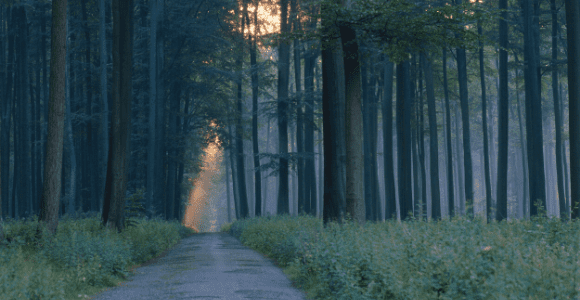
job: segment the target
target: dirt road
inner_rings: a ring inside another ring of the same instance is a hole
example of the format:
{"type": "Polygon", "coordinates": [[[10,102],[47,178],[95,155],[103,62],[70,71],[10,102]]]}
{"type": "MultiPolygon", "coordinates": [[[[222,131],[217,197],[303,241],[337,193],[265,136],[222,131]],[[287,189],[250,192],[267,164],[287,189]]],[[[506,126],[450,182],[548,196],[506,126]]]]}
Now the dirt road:
{"type": "Polygon", "coordinates": [[[109,290],[97,295],[92,298],[97,300],[120,299],[126,300],[133,299],[225,299],[229,300],[242,299],[264,299],[291,300],[305,299],[304,293],[292,287],[290,281],[281,270],[260,254],[249,248],[242,245],[238,240],[226,233],[204,233],[193,235],[182,240],[163,257],[154,263],[137,269],[126,284],[109,290]]]}

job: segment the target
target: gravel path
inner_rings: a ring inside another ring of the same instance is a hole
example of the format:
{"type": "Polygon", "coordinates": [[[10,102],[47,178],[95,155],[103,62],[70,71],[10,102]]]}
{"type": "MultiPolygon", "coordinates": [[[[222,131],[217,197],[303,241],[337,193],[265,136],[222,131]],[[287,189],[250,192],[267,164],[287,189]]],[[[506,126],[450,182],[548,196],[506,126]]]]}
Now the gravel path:
{"type": "Polygon", "coordinates": [[[258,299],[275,299],[279,300],[292,299],[305,299],[304,293],[292,286],[290,281],[283,272],[270,261],[257,252],[241,244],[237,239],[226,233],[204,233],[193,235],[182,240],[162,257],[152,264],[138,268],[124,285],[110,289],[91,298],[97,300],[120,299],[156,299],[258,299]]]}

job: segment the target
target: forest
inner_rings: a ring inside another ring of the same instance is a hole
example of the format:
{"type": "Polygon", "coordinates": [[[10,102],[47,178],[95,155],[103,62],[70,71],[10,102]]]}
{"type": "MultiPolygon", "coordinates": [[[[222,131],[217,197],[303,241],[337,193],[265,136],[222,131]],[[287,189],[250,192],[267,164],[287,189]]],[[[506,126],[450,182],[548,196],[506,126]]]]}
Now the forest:
{"type": "Polygon", "coordinates": [[[192,183],[201,169],[202,150],[217,136],[224,153],[227,187],[227,220],[270,214],[304,213],[339,221],[347,216],[360,222],[413,217],[438,219],[459,214],[498,220],[535,216],[541,206],[545,214],[566,219],[576,216],[577,186],[574,125],[574,85],[568,85],[575,70],[568,67],[568,56],[575,50],[573,26],[567,23],[575,17],[562,1],[338,1],[133,1],[116,8],[111,1],[70,1],[64,8],[65,19],[56,27],[54,1],[5,1],[1,7],[0,58],[2,87],[0,170],[2,218],[20,219],[37,215],[48,220],[57,215],[102,213],[105,224],[109,214],[120,229],[126,198],[132,196],[145,215],[182,220],[192,183]],[[54,53],[58,37],[64,40],[65,52],[54,53]],[[56,132],[50,135],[53,113],[56,132]],[[115,30],[115,12],[120,21],[115,30]]]}
{"type": "MultiPolygon", "coordinates": [[[[200,218],[224,225],[237,236],[252,218],[289,216],[319,219],[326,228],[354,222],[362,232],[383,222],[436,237],[440,233],[417,223],[442,224],[448,220],[482,220],[489,238],[498,225],[543,218],[553,234],[580,216],[580,2],[573,0],[102,0],[8,0],[0,2],[0,245],[16,242],[18,229],[25,237],[19,244],[50,242],[43,237],[74,232],[72,220],[84,218],[118,232],[125,232],[147,244],[135,229],[136,217],[161,223],[150,233],[162,236],[162,230],[171,230],[173,241],[186,234],[179,224],[199,230],[187,221],[191,209],[200,218]],[[211,155],[219,174],[204,180],[211,155]],[[26,220],[36,222],[35,231],[15,224],[26,220]],[[221,186],[210,191],[194,192],[201,186],[221,186]]],[[[358,274],[370,294],[375,282],[358,274]]],[[[451,285],[432,290],[450,295],[451,285]]],[[[512,233],[530,231],[514,225],[512,233]]],[[[460,288],[459,295],[471,295],[460,288]]]]}

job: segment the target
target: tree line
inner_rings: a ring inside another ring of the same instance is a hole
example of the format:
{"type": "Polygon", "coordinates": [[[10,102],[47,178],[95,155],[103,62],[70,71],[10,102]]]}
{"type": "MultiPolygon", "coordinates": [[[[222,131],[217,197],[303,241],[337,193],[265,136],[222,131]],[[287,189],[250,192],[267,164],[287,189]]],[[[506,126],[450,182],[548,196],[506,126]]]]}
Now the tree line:
{"type": "Polygon", "coordinates": [[[578,215],[578,93],[576,68],[578,4],[573,1],[443,1],[233,0],[209,1],[155,0],[111,1],[7,1],[0,5],[0,78],[3,83],[0,128],[0,216],[14,218],[39,215],[54,232],[59,215],[101,211],[104,224],[122,230],[126,196],[144,191],[142,205],[147,216],[181,220],[189,182],[200,169],[201,150],[212,140],[207,136],[219,136],[226,155],[228,208],[231,180],[234,204],[233,209],[236,219],[261,215],[273,203],[276,213],[304,213],[322,216],[325,222],[351,217],[360,223],[392,218],[441,218],[445,216],[483,214],[486,218],[499,220],[557,212],[564,220],[578,215]],[[275,181],[275,195],[267,187],[275,181]]]}

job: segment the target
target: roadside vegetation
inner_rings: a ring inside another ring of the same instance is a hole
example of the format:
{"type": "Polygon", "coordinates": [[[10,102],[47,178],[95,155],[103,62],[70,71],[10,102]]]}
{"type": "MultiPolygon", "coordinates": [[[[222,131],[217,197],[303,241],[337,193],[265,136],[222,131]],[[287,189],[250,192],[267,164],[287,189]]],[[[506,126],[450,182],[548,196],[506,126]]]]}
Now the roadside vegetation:
{"type": "Polygon", "coordinates": [[[485,220],[460,217],[434,222],[427,222],[414,219],[407,221],[368,222],[361,227],[348,220],[342,225],[331,223],[324,229],[321,220],[310,216],[292,217],[286,215],[239,220],[222,228],[236,237],[244,244],[256,250],[275,261],[299,288],[305,290],[309,299],[578,299],[580,295],[580,223],[576,220],[565,223],[556,218],[533,218],[529,220],[511,220],[485,224],[485,220]]]}
{"type": "Polygon", "coordinates": [[[126,221],[128,227],[121,233],[102,227],[100,214],[90,217],[76,218],[63,217],[59,222],[57,233],[51,238],[45,231],[40,239],[35,238],[38,222],[37,218],[16,221],[8,220],[3,223],[6,239],[0,242],[0,299],[88,299],[92,295],[121,284],[133,270],[141,264],[155,257],[178,242],[183,238],[194,233],[191,229],[184,227],[177,222],[170,222],[159,219],[147,219],[142,217],[132,218],[126,221]]]}

